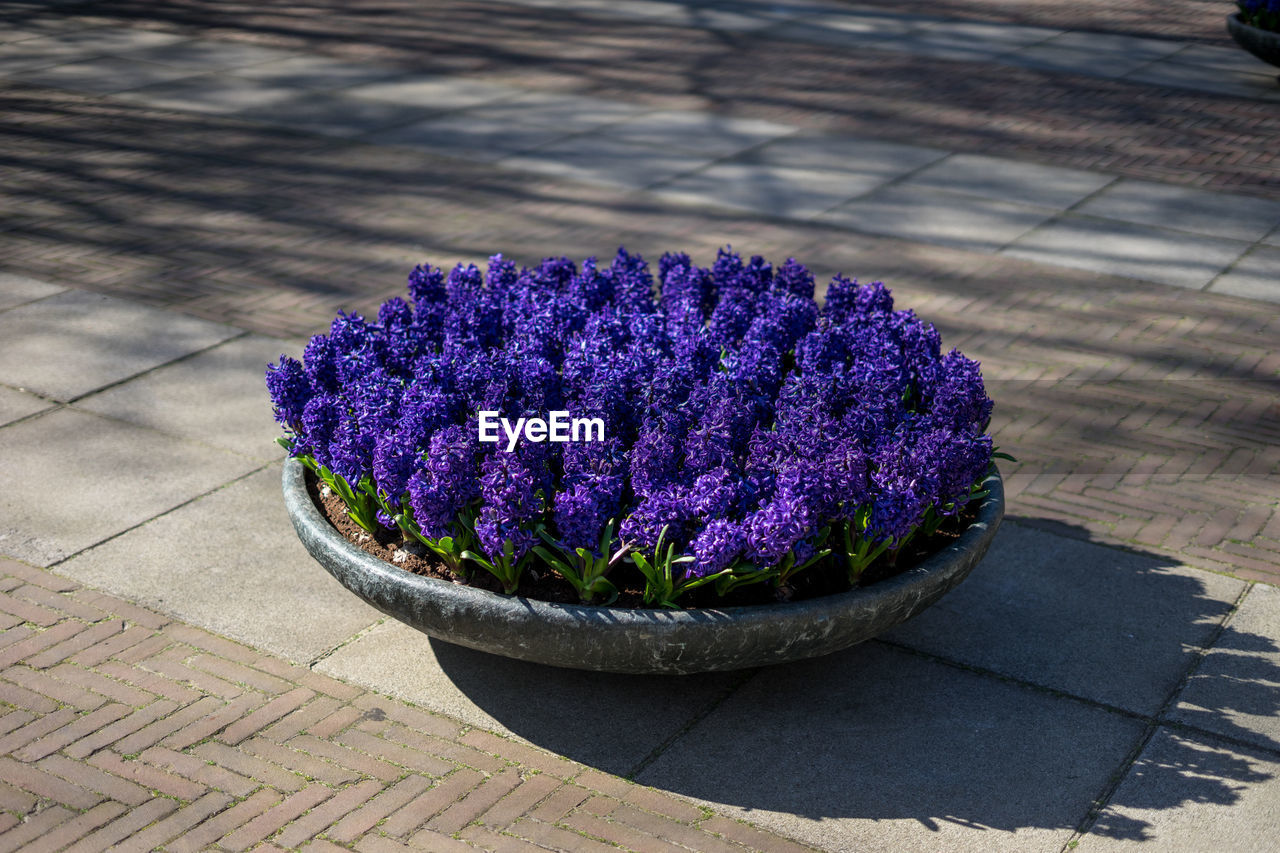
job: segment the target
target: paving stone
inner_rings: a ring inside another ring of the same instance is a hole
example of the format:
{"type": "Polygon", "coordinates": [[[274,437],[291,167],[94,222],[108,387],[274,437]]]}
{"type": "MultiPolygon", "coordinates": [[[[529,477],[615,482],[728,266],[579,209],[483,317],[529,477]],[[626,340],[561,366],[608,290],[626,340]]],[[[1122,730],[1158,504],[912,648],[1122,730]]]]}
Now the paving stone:
{"type": "Polygon", "coordinates": [[[1242,255],[1248,244],[1219,238],[1204,237],[1157,228],[1066,214],[1032,231],[1002,250],[1002,254],[1028,260],[1200,290],[1242,255]]]}
{"type": "Polygon", "coordinates": [[[1280,90],[1276,86],[1276,74],[1261,64],[1256,70],[1228,68],[1207,69],[1200,66],[1186,65],[1170,60],[1150,64],[1125,75],[1123,79],[1128,82],[1157,86],[1164,86],[1263,101],[1280,101],[1280,90]]]}
{"type": "Polygon", "coordinates": [[[64,402],[235,336],[239,330],[102,295],[71,290],[0,313],[0,374],[7,383],[64,402]]]}
{"type": "Polygon", "coordinates": [[[702,719],[639,774],[636,781],[699,800],[720,811],[827,850],[909,850],[1060,851],[1093,800],[1143,731],[1139,722],[1120,715],[937,663],[873,642],[819,659],[765,669],[702,719]]]}
{"type": "Polygon", "coordinates": [[[122,531],[247,472],[258,463],[241,456],[179,440],[155,432],[65,408],[0,429],[0,475],[8,486],[0,495],[0,553],[45,566],[122,531]]]}
{"type": "Polygon", "coordinates": [[[298,55],[237,69],[234,74],[240,78],[306,90],[332,90],[402,76],[404,72],[393,68],[346,62],[310,55],[298,55]]]}
{"type": "Polygon", "coordinates": [[[655,112],[624,122],[608,126],[600,132],[612,138],[631,143],[658,146],[688,153],[712,156],[725,156],[797,132],[795,127],[757,119],[740,119],[699,112],[668,110],[655,112]]]}
{"type": "Polygon", "coordinates": [[[346,97],[338,93],[307,92],[284,100],[248,108],[234,113],[237,117],[324,135],[351,138],[387,128],[412,123],[433,114],[433,110],[421,107],[411,107],[389,102],[369,101],[346,97]]]}
{"type": "Polygon", "coordinates": [[[222,115],[229,115],[286,101],[297,96],[298,89],[263,81],[253,81],[226,75],[201,74],[174,81],[142,87],[117,94],[120,98],[144,104],[150,107],[222,115]]]}
{"type": "Polygon", "coordinates": [[[818,217],[818,221],[848,227],[867,233],[884,235],[942,245],[994,252],[1054,216],[1051,209],[905,186],[893,186],[850,202],[818,217]]]}
{"type": "Polygon", "coordinates": [[[129,27],[105,27],[100,26],[89,28],[72,28],[47,36],[54,42],[61,45],[82,47],[90,49],[96,54],[160,47],[189,41],[190,37],[179,33],[129,27]]]}
{"type": "Polygon", "coordinates": [[[394,620],[389,621],[337,650],[317,664],[317,671],[409,701],[477,726],[517,736],[546,749],[615,774],[625,774],[741,677],[730,673],[684,677],[630,676],[562,669],[503,658],[435,640],[394,620]]]}
{"type": "Polygon", "coordinates": [[[545,146],[535,151],[511,156],[501,161],[503,165],[518,169],[610,186],[637,189],[663,182],[677,175],[704,167],[710,162],[708,158],[663,148],[636,145],[596,134],[577,136],[545,146]]]}
{"type": "Polygon", "coordinates": [[[293,58],[304,54],[238,42],[207,39],[193,39],[176,43],[117,52],[121,55],[152,62],[209,72],[235,69],[293,58]]]}
{"type": "Polygon", "coordinates": [[[273,439],[282,433],[272,415],[271,403],[265,388],[264,375],[267,363],[277,363],[282,353],[300,359],[302,347],[296,344],[254,335],[230,341],[190,358],[161,368],[78,401],[76,407],[229,450],[265,461],[279,458],[282,452],[273,439]]]}
{"type": "Polygon", "coordinates": [[[41,411],[50,408],[53,404],[46,400],[31,394],[0,386],[0,426],[41,411]]]}
{"type": "Polygon", "coordinates": [[[768,216],[810,218],[881,185],[887,180],[869,175],[796,169],[749,163],[719,163],[691,175],[684,176],[655,190],[655,194],[667,200],[732,207],[768,216]]]}
{"type": "Polygon", "coordinates": [[[1198,853],[1221,850],[1236,853],[1270,853],[1280,832],[1280,763],[1273,754],[1257,753],[1215,741],[1161,728],[1157,731],[1087,835],[1080,839],[1077,851],[1143,851],[1155,849],[1175,853],[1198,853]]]}
{"type": "Polygon", "coordinates": [[[1010,52],[1000,59],[1005,62],[1027,68],[1053,72],[1083,74],[1102,77],[1121,77],[1151,63],[1156,57],[1113,50],[1068,46],[1049,41],[1010,52]]]}
{"type": "Polygon", "coordinates": [[[424,107],[440,110],[461,109],[508,99],[520,94],[522,90],[478,81],[434,75],[430,76],[407,76],[395,79],[351,87],[344,90],[344,95],[353,98],[394,103],[411,107],[424,107]]]}
{"type": "Polygon", "coordinates": [[[1280,249],[1261,246],[1252,250],[1210,285],[1208,291],[1271,302],[1280,302],[1280,249]]]}
{"type": "Polygon", "coordinates": [[[82,60],[101,53],[90,45],[79,44],[65,41],[53,36],[46,35],[27,39],[0,44],[0,74],[9,74],[37,69],[82,60]]]}
{"type": "Polygon", "coordinates": [[[636,118],[652,111],[648,108],[620,101],[548,92],[528,92],[512,99],[467,110],[465,115],[502,122],[512,129],[555,127],[568,132],[586,132],[604,125],[636,118]]]}
{"type": "Polygon", "coordinates": [[[0,272],[0,311],[19,305],[48,297],[62,292],[67,289],[55,284],[20,275],[0,272]]]}
{"type": "Polygon", "coordinates": [[[1208,642],[1244,586],[1240,580],[1178,566],[1175,560],[1120,550],[1019,525],[1004,524],[987,556],[962,585],[910,622],[885,635],[887,639],[928,653],[1143,714],[1156,714],[1192,664],[1196,650],[1208,642]]]}
{"type": "Polygon", "coordinates": [[[16,75],[23,81],[34,84],[87,92],[116,93],[131,89],[175,80],[193,75],[195,71],[121,57],[101,56],[82,61],[26,72],[16,75]]]}
{"type": "Polygon", "coordinates": [[[912,29],[913,33],[962,41],[972,41],[993,45],[1026,46],[1043,42],[1063,36],[1063,30],[1043,27],[961,20],[936,20],[922,19],[915,23],[912,29]]]}
{"type": "Polygon", "coordinates": [[[1134,223],[1250,242],[1258,240],[1280,225],[1280,202],[1251,197],[1211,192],[1173,185],[1121,179],[1080,205],[1074,212],[1134,223]]]}
{"type": "Polygon", "coordinates": [[[1272,67],[1245,51],[1235,46],[1225,47],[1203,44],[1189,44],[1163,61],[1172,63],[1223,69],[1255,74],[1274,74],[1272,67]]]}
{"type": "Polygon", "coordinates": [[[279,465],[274,465],[99,546],[58,567],[58,573],[296,662],[309,662],[378,620],[380,615],[338,584],[306,553],[292,529],[281,498],[279,465]]]}
{"type": "Polygon", "coordinates": [[[802,133],[780,139],[739,155],[734,161],[796,169],[836,172],[886,181],[909,173],[948,156],[948,152],[939,149],[832,134],[817,135],[802,133]]]}
{"type": "Polygon", "coordinates": [[[1203,660],[1180,695],[1168,718],[1211,732],[1247,741],[1272,750],[1280,749],[1280,588],[1260,584],[1252,587],[1219,639],[1203,660]]]}
{"type": "Polygon", "coordinates": [[[1005,201],[1056,208],[1069,207],[1113,181],[1113,177],[1091,172],[1042,165],[980,155],[955,154],[907,178],[902,185],[933,190],[943,190],[1005,201]]]}
{"type": "Polygon", "coordinates": [[[405,146],[481,162],[493,162],[510,155],[538,148],[565,137],[566,131],[552,128],[538,129],[516,129],[499,119],[479,117],[468,113],[460,113],[369,134],[364,140],[372,144],[405,146]]]}

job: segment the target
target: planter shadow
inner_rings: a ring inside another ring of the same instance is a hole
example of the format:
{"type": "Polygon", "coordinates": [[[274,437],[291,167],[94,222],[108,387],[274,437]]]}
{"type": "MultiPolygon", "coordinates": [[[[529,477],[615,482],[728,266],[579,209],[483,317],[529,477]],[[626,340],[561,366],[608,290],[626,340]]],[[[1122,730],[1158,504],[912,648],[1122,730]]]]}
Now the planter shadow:
{"type": "Polygon", "coordinates": [[[287,508],[298,535],[311,555],[338,581],[374,607],[431,636],[466,647],[531,662],[596,671],[642,674],[682,674],[740,669],[821,656],[866,640],[918,614],[961,582],[985,554],[1004,515],[1003,490],[998,473],[984,483],[989,493],[977,509],[977,518],[956,541],[908,571],[873,585],[834,595],[777,605],[672,611],[623,609],[550,603],[517,596],[506,596],[405,572],[358,549],[337,532],[318,511],[306,489],[303,466],[291,458],[283,468],[283,489],[287,508]]]}

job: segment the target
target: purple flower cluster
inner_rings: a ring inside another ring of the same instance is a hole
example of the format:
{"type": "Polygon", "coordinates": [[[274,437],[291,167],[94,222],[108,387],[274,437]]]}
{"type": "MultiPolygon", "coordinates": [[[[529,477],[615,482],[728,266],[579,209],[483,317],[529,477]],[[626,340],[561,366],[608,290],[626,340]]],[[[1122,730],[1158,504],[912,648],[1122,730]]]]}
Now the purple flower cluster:
{"type": "Polygon", "coordinates": [[[540,537],[598,554],[607,524],[616,522],[614,548],[653,549],[658,542],[674,543],[685,578],[705,578],[745,567],[761,571],[808,561],[833,528],[849,527],[845,541],[900,544],[927,518],[956,514],[989,468],[993,448],[986,429],[992,410],[977,363],[954,350],[943,355],[938,332],[909,311],[895,310],[889,290],[836,276],[819,306],[812,273],[792,259],[778,267],[722,249],[711,268],[698,267],[686,254],[664,254],[654,275],[641,257],[620,249],[610,263],[550,258],[528,269],[495,255],[484,272],[469,264],[446,271],[421,265],[409,277],[410,302],[392,298],[373,319],[340,313],[328,333],[312,338],[300,362],[286,357],[267,369],[267,387],[293,453],[376,500],[380,524],[410,529],[428,542],[463,535],[490,561],[531,559],[540,537]],[[545,416],[554,409],[604,421],[605,441],[521,443],[514,449],[478,440],[477,413],[495,410],[508,419],[545,416]]]}

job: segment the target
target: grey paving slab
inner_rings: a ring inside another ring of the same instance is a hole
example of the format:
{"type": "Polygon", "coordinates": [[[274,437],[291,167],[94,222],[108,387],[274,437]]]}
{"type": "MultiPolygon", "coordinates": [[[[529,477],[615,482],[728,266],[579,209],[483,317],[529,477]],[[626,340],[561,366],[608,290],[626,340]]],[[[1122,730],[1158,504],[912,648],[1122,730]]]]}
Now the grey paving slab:
{"type": "Polygon", "coordinates": [[[963,584],[917,618],[886,635],[892,642],[1141,714],[1157,714],[1194,661],[1196,650],[1208,643],[1243,588],[1243,581],[1182,567],[1167,558],[1124,551],[1013,524],[1004,525],[988,555],[963,584]]]}
{"type": "Polygon", "coordinates": [[[1271,302],[1280,302],[1280,248],[1261,246],[1252,250],[1210,285],[1208,291],[1271,302]]]}
{"type": "Polygon", "coordinates": [[[991,61],[1017,47],[1007,43],[954,37],[944,32],[913,31],[905,34],[887,34],[859,41],[860,45],[873,49],[908,53],[913,55],[963,61],[991,61]]]}
{"type": "Polygon", "coordinates": [[[957,192],[999,200],[1056,208],[1069,207],[1113,181],[1113,177],[1084,171],[1016,161],[981,155],[955,154],[907,178],[902,185],[927,189],[957,192]]]}
{"type": "Polygon", "coordinates": [[[294,52],[241,43],[208,39],[191,39],[181,42],[129,50],[111,51],[127,56],[147,61],[208,72],[231,70],[304,55],[294,52]]]}
{"type": "Polygon", "coordinates": [[[280,450],[273,440],[281,433],[272,416],[271,405],[265,389],[264,376],[266,364],[277,362],[281,353],[300,358],[301,346],[254,335],[230,341],[193,357],[160,368],[125,383],[87,397],[76,403],[76,407],[236,452],[266,461],[280,457],[280,450]]]}
{"type": "Polygon", "coordinates": [[[1262,243],[1266,245],[1280,247],[1280,227],[1277,228],[1261,240],[1262,243]]]}
{"type": "Polygon", "coordinates": [[[585,132],[604,125],[639,117],[654,110],[645,107],[619,101],[546,92],[530,92],[511,99],[467,110],[466,115],[504,123],[513,129],[557,127],[569,132],[585,132]]]}
{"type": "Polygon", "coordinates": [[[221,115],[227,115],[269,106],[297,97],[298,89],[261,81],[247,80],[224,74],[201,74],[169,82],[156,84],[118,93],[116,97],[144,104],[151,107],[221,115]]]}
{"type": "Polygon", "coordinates": [[[923,19],[913,25],[913,34],[952,39],[958,41],[971,41],[994,45],[1027,46],[1063,36],[1064,30],[1002,23],[955,20],[933,20],[923,19]]]}
{"type": "Polygon", "coordinates": [[[837,172],[886,180],[898,177],[947,157],[949,152],[938,149],[831,134],[799,134],[783,138],[735,157],[735,162],[754,163],[797,169],[837,172]]]}
{"type": "Polygon", "coordinates": [[[1222,47],[1200,44],[1191,44],[1167,58],[1167,62],[1212,68],[1218,68],[1256,74],[1274,74],[1271,66],[1238,47],[1222,47]]]}
{"type": "Polygon", "coordinates": [[[126,27],[95,27],[90,29],[71,29],[49,36],[53,40],[63,45],[85,47],[98,54],[154,48],[190,41],[190,36],[177,33],[126,27]]]}
{"type": "Polygon", "coordinates": [[[822,215],[819,221],[840,225],[868,233],[884,235],[936,244],[993,252],[1010,243],[1054,215],[1051,209],[905,186],[893,186],[847,203],[822,215]]]}
{"type": "Polygon", "coordinates": [[[1280,749],[1280,588],[1260,584],[1252,587],[1219,639],[1188,681],[1169,717],[1211,732],[1230,736],[1274,750],[1280,749]]]}
{"type": "Polygon", "coordinates": [[[464,113],[456,113],[370,134],[364,140],[373,144],[404,146],[482,162],[493,162],[510,155],[541,147],[567,136],[566,130],[549,127],[539,128],[515,128],[503,120],[464,113]]]}
{"type": "Polygon", "coordinates": [[[522,93],[519,89],[484,82],[437,75],[413,75],[380,82],[364,84],[347,88],[343,92],[347,97],[400,104],[405,106],[434,108],[438,110],[459,109],[510,99],[522,93]]]}
{"type": "Polygon", "coordinates": [[[1058,853],[1142,730],[1137,721],[1087,705],[948,666],[873,642],[814,661],[763,670],[669,747],[635,781],[698,799],[718,810],[831,851],[978,850],[1058,853]]]}
{"type": "Polygon", "coordinates": [[[19,305],[48,297],[63,292],[67,288],[48,282],[16,274],[0,272],[0,311],[19,305]]]}
{"type": "Polygon", "coordinates": [[[297,662],[309,662],[378,621],[382,615],[343,588],[312,560],[295,536],[281,498],[279,465],[271,466],[126,533],[56,567],[58,573],[180,619],[297,662]]]}
{"type": "Polygon", "coordinates": [[[53,403],[37,396],[0,385],[0,426],[4,425],[52,407],[53,403]]]}
{"type": "Polygon", "coordinates": [[[1117,789],[1090,832],[1080,839],[1074,850],[1111,852],[1160,850],[1172,853],[1204,853],[1208,851],[1229,851],[1233,853],[1271,853],[1280,834],[1280,766],[1275,756],[1233,747],[1209,738],[1202,739],[1166,729],[1159,729],[1117,789]]]}
{"type": "MultiPolygon", "coordinates": [[[[262,463],[237,455],[83,412],[64,408],[0,428],[0,477],[6,485],[0,492],[0,553],[45,566],[99,542],[243,474],[262,463]]],[[[165,544],[172,559],[176,540],[165,544]]]]}
{"type": "Polygon", "coordinates": [[[66,401],[241,334],[234,328],[139,305],[129,301],[87,292],[68,291],[0,313],[0,375],[9,385],[23,388],[57,400],[66,401]]]}
{"type": "Polygon", "coordinates": [[[1028,234],[1003,250],[1002,254],[1034,261],[1201,290],[1244,253],[1249,244],[1218,238],[1204,237],[1152,227],[1066,214],[1028,234]]]}
{"type": "Polygon", "coordinates": [[[0,44],[8,44],[38,37],[43,34],[38,31],[8,26],[0,30],[0,44]]]}
{"type": "Polygon", "coordinates": [[[1002,58],[1003,62],[1034,69],[1066,73],[1073,73],[1105,77],[1121,77],[1149,64],[1159,57],[1108,49],[1090,49],[1086,47],[1066,46],[1052,40],[1006,53],[1002,58]]]}
{"type": "Polygon", "coordinates": [[[100,52],[84,45],[65,43],[49,36],[40,37],[0,44],[0,74],[12,74],[82,60],[95,55],[100,52]]]}
{"type": "Polygon", "coordinates": [[[757,119],[738,119],[706,113],[670,110],[654,112],[632,120],[608,126],[600,131],[612,138],[631,143],[660,146],[683,152],[713,156],[724,156],[797,132],[795,127],[757,119]]]}
{"type": "Polygon", "coordinates": [[[237,77],[305,90],[332,90],[402,76],[403,72],[396,69],[340,61],[317,56],[301,55],[254,65],[236,70],[237,77]]]}
{"type": "Polygon", "coordinates": [[[1280,224],[1280,202],[1261,198],[1220,193],[1160,183],[1121,179],[1112,184],[1076,208],[1074,212],[1141,224],[1186,231],[1198,234],[1251,242],[1262,238],[1280,224]]]}
{"type": "Polygon", "coordinates": [[[273,124],[322,135],[352,138],[376,131],[419,121],[436,111],[427,108],[406,106],[389,102],[371,101],[345,97],[339,93],[321,92],[308,92],[282,100],[235,111],[236,117],[273,124]]]}
{"type": "Polygon", "coordinates": [[[840,9],[804,16],[803,23],[808,26],[834,32],[841,32],[855,34],[908,34],[920,23],[909,16],[877,11],[864,11],[845,9],[840,9]]]}
{"type": "Polygon", "coordinates": [[[34,84],[79,91],[109,94],[192,76],[195,71],[121,57],[102,56],[85,60],[17,74],[18,79],[34,84]]]}
{"type": "Polygon", "coordinates": [[[635,676],[569,670],[516,661],[434,640],[394,620],[389,621],[335,651],[316,665],[316,670],[435,710],[468,723],[515,736],[608,772],[624,775],[740,679],[736,674],[721,674],[681,677],[635,676]]]}
{"type": "Polygon", "coordinates": [[[504,165],[530,171],[610,186],[638,189],[666,181],[677,175],[704,167],[712,161],[709,157],[690,154],[665,148],[636,145],[596,134],[572,137],[529,153],[514,155],[501,161],[504,165]]]}
{"type": "Polygon", "coordinates": [[[690,203],[727,206],[771,216],[811,218],[847,200],[884,184],[889,178],[840,172],[799,169],[747,163],[718,163],[694,174],[684,176],[655,190],[656,194],[665,199],[690,203]]]}
{"type": "Polygon", "coordinates": [[[1126,81],[1144,84],[1194,90],[1229,96],[1280,102],[1280,89],[1276,85],[1276,75],[1266,70],[1266,65],[1259,70],[1217,68],[1213,69],[1169,61],[1163,61],[1147,65],[1123,76],[1126,81]]]}

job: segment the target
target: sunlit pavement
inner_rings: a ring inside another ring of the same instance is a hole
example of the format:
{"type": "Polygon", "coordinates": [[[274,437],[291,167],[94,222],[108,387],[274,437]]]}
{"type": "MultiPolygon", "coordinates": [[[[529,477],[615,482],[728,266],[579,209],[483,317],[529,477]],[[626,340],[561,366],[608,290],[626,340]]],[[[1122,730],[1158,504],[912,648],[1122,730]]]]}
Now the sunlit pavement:
{"type": "Polygon", "coordinates": [[[1278,91],[1271,70],[1218,39],[1067,22],[918,17],[858,4],[578,2],[227,6],[192,3],[0,3],[0,100],[0,476],[0,622],[0,849],[290,848],[848,850],[1270,849],[1279,821],[1280,520],[1275,482],[1280,466],[1280,177],[1273,156],[1278,91]],[[965,584],[917,620],[874,642],[806,664],[706,677],[642,679],[545,669],[433,642],[357,602],[305,555],[285,518],[262,367],[344,308],[372,312],[417,262],[611,254],[620,243],[649,257],[680,248],[706,264],[725,243],[746,252],[802,259],[820,273],[879,280],[985,368],[1005,465],[1010,514],[990,555],[965,584]]]}

